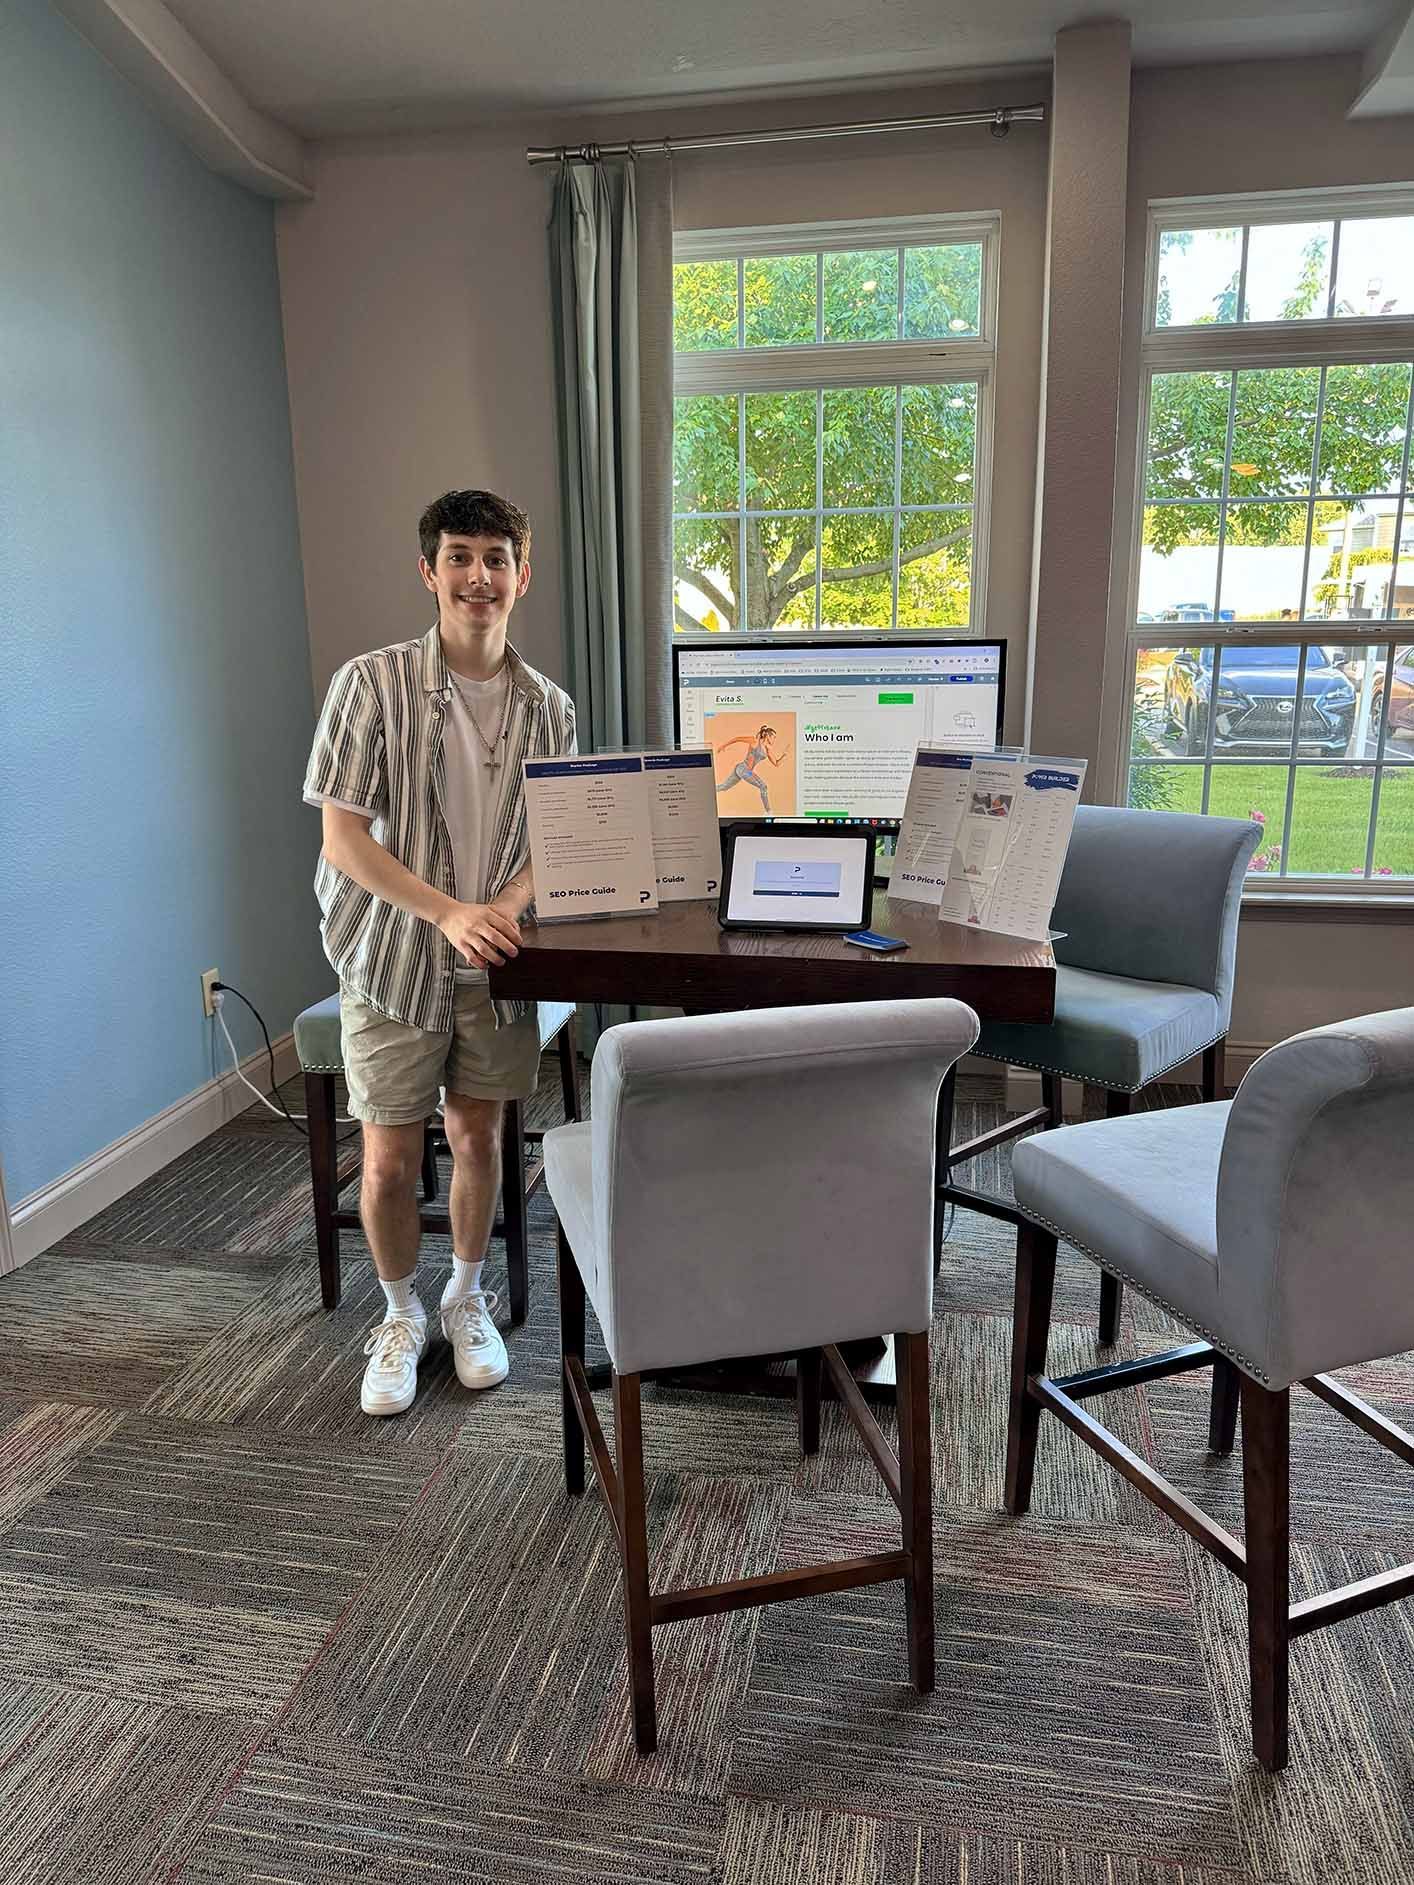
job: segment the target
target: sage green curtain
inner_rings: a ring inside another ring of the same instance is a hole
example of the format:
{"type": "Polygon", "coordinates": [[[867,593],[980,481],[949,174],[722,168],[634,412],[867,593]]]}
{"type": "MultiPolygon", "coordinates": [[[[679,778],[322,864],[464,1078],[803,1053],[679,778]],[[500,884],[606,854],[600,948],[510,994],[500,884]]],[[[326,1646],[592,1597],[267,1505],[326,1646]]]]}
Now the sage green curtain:
{"type": "Polygon", "coordinates": [[[562,491],[564,626],[569,687],[575,698],[581,750],[670,739],[672,352],[672,238],[669,164],[664,158],[631,159],[562,165],[555,186],[550,232],[562,491]]]}
{"type": "MultiPolygon", "coordinates": [[[[569,688],[575,700],[580,751],[664,743],[671,739],[672,246],[671,171],[666,158],[562,164],[557,177],[549,229],[561,473],[563,622],[569,688]]],[[[580,1009],[580,1044],[590,1053],[603,1028],[628,1018],[627,1009],[600,1005],[580,1009]]]]}

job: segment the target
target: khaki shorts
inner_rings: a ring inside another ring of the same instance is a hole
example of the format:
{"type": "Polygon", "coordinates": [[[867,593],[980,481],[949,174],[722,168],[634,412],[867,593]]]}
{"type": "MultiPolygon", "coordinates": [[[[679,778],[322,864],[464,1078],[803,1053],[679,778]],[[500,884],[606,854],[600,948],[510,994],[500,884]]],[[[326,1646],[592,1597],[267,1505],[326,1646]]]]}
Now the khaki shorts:
{"type": "Polygon", "coordinates": [[[472,983],[456,986],[452,1033],[430,1032],[386,1018],[345,987],[341,988],[342,1050],[351,1116],[369,1123],[391,1126],[421,1123],[436,1111],[442,1088],[467,1097],[490,1100],[524,1100],[536,1089],[540,1049],[537,1013],[534,1007],[519,1022],[496,1024],[487,985],[472,983]]]}

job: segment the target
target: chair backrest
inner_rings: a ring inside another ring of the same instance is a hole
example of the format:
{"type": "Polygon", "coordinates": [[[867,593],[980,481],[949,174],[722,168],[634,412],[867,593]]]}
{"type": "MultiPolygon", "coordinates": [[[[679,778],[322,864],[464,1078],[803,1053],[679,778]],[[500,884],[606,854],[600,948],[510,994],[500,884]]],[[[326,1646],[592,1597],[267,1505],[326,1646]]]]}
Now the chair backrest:
{"type": "Polygon", "coordinates": [[[931,1311],[937,1098],[945,1073],[977,1038],[978,1020],[967,1006],[952,1000],[903,1000],[789,1008],[645,1022],[608,1029],[593,1061],[591,1108],[598,1305],[609,1350],[620,1372],[782,1351],[928,1326],[931,1311]]]}
{"type": "Polygon", "coordinates": [[[1273,1047],[1250,1068],[1231,1105],[1222,1148],[1217,1200],[1219,1299],[1224,1331],[1274,1388],[1319,1372],[1414,1349],[1414,1006],[1313,1029],[1273,1047]]]}
{"type": "Polygon", "coordinates": [[[1051,925],[1066,934],[1054,945],[1057,960],[1071,967],[1203,989],[1216,997],[1224,1030],[1229,1022],[1241,893],[1247,865],[1261,837],[1261,826],[1245,821],[1136,809],[1081,805],[1077,811],[1051,925]]]}

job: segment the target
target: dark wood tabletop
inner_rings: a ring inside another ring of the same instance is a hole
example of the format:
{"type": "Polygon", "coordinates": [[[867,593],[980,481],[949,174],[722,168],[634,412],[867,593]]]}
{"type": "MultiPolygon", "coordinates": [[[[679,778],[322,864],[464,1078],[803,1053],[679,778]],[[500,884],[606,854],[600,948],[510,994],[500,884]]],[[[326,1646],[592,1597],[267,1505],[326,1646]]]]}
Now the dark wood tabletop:
{"type": "Polygon", "coordinates": [[[616,1002],[706,1010],[874,999],[948,996],[963,1000],[985,1020],[1045,1023],[1053,1019],[1055,968],[1051,946],[941,922],[933,911],[875,895],[870,927],[909,942],[906,951],[876,955],[828,934],[724,931],[718,926],[716,901],[667,903],[656,913],[525,925],[519,955],[490,970],[490,993],[501,998],[616,1002]]]}

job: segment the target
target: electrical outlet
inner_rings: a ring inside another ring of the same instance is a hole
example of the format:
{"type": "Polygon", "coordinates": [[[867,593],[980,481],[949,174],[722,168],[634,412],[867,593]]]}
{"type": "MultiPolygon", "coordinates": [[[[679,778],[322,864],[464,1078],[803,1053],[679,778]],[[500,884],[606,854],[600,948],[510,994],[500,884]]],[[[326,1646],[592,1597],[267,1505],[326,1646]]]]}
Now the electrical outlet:
{"type": "Polygon", "coordinates": [[[203,1013],[208,1018],[215,1014],[215,1006],[213,998],[214,986],[220,979],[219,969],[212,968],[202,973],[200,978],[203,1013]]]}

